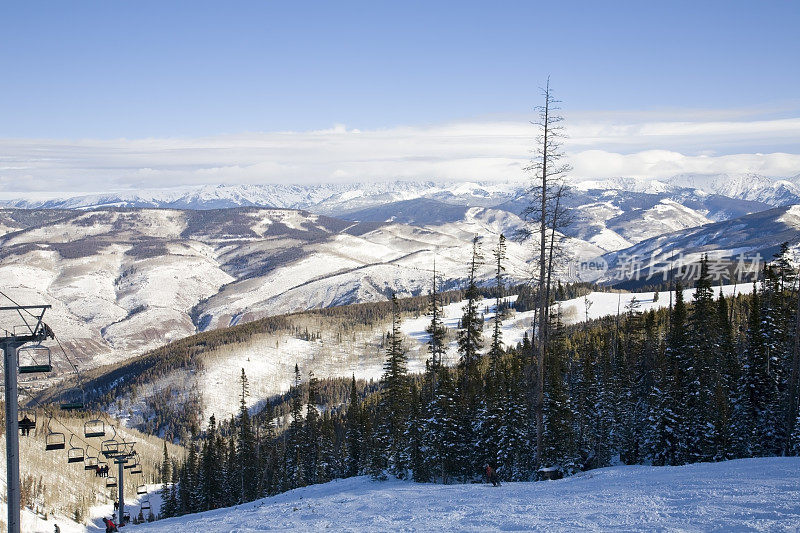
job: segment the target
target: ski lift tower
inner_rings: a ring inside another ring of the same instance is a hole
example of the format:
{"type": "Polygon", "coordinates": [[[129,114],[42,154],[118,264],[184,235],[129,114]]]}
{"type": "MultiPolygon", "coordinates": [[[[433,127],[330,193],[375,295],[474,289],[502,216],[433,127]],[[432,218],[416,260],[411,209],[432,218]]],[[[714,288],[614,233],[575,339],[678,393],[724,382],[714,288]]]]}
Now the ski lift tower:
{"type": "Polygon", "coordinates": [[[7,476],[7,520],[9,533],[20,533],[20,486],[19,463],[18,377],[18,349],[26,343],[43,341],[54,336],[53,332],[42,320],[45,311],[51,307],[50,305],[20,306],[0,306],[0,313],[15,313],[21,320],[21,324],[10,325],[10,330],[0,325],[0,348],[4,352],[5,411],[7,476]]]}

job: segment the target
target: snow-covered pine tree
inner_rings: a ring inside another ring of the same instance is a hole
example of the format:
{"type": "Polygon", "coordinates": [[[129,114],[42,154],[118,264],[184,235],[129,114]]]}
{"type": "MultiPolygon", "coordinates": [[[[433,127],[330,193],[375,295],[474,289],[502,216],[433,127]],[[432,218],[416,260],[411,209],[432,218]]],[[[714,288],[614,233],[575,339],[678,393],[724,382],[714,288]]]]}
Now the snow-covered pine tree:
{"type": "Polygon", "coordinates": [[[319,483],[320,481],[317,476],[319,475],[318,466],[321,450],[319,414],[316,405],[317,403],[318,381],[311,370],[309,373],[308,388],[306,410],[306,417],[304,425],[303,453],[305,458],[305,478],[309,484],[319,483]]]}
{"type": "Polygon", "coordinates": [[[291,411],[291,420],[289,428],[289,437],[284,457],[285,461],[284,469],[287,483],[290,488],[304,487],[307,483],[305,476],[305,467],[303,423],[302,411],[303,407],[303,395],[301,375],[297,363],[294,370],[293,390],[290,407],[291,411]]]}
{"type": "Polygon", "coordinates": [[[701,257],[699,276],[695,284],[694,300],[688,319],[688,329],[690,365],[685,368],[684,393],[682,399],[686,406],[686,458],[687,462],[710,461],[717,455],[714,444],[717,440],[716,416],[708,407],[713,404],[717,384],[720,379],[718,359],[719,351],[717,315],[714,302],[712,284],[708,267],[708,255],[701,257]]]}
{"type": "Polygon", "coordinates": [[[232,415],[230,422],[231,433],[228,438],[225,453],[225,465],[223,483],[223,496],[226,506],[234,505],[241,500],[240,490],[241,486],[237,459],[235,435],[236,421],[232,415]]]}
{"type": "Polygon", "coordinates": [[[633,411],[633,425],[634,447],[631,454],[631,459],[636,463],[640,463],[646,460],[649,455],[648,436],[649,418],[651,411],[651,404],[655,382],[655,376],[658,364],[663,363],[663,344],[661,340],[660,327],[654,310],[645,313],[641,323],[643,330],[641,342],[637,346],[634,362],[634,381],[632,393],[633,411]]]}
{"type": "Polygon", "coordinates": [[[719,354],[716,359],[717,371],[717,378],[714,390],[713,410],[715,434],[714,441],[715,454],[713,460],[717,461],[731,459],[742,456],[747,443],[737,437],[737,428],[741,427],[740,414],[737,407],[739,382],[741,374],[741,366],[737,356],[732,324],[729,310],[728,301],[721,289],[716,304],[717,341],[719,348],[719,354]]]}
{"type": "Polygon", "coordinates": [[[196,431],[194,426],[191,431],[191,438],[188,453],[186,459],[181,469],[178,496],[180,515],[197,512],[201,509],[201,495],[199,490],[198,475],[198,454],[196,440],[196,431]]]}
{"type": "Polygon", "coordinates": [[[159,515],[160,518],[168,518],[175,515],[175,510],[173,506],[174,502],[172,495],[171,479],[172,471],[172,464],[168,453],[166,439],[163,444],[163,456],[160,471],[162,487],[161,492],[162,504],[159,515]]]}
{"type": "Polygon", "coordinates": [[[795,421],[792,432],[791,436],[790,447],[790,454],[796,456],[800,456],[800,414],[795,421]]]}
{"type": "Polygon", "coordinates": [[[443,310],[441,295],[438,289],[439,282],[437,277],[435,261],[434,259],[432,286],[429,294],[428,311],[431,320],[425,331],[430,335],[427,345],[427,349],[430,355],[430,359],[428,363],[428,369],[432,378],[431,382],[437,377],[438,369],[442,365],[443,359],[447,349],[446,340],[447,329],[444,325],[442,318],[443,310]]]}
{"type": "Polygon", "coordinates": [[[363,442],[363,435],[361,423],[361,412],[360,401],[356,385],[356,381],[354,375],[352,377],[348,407],[346,414],[346,438],[347,453],[346,476],[358,476],[363,470],[362,460],[363,442]]]}
{"type": "Polygon", "coordinates": [[[492,463],[498,463],[501,446],[501,440],[507,431],[504,425],[507,421],[504,415],[505,399],[505,381],[501,373],[502,357],[504,353],[502,339],[502,323],[504,311],[504,264],[506,249],[505,236],[501,234],[497,245],[493,252],[495,271],[495,312],[492,322],[492,336],[490,345],[487,355],[489,362],[484,381],[484,390],[478,404],[473,433],[477,441],[475,447],[475,462],[479,464],[492,463]]]}
{"type": "Polygon", "coordinates": [[[221,451],[217,448],[218,444],[216,419],[213,413],[210,418],[200,455],[199,464],[200,462],[201,508],[207,510],[218,508],[221,504],[222,485],[219,473],[221,461],[221,451]]]}
{"type": "Polygon", "coordinates": [[[498,465],[498,474],[501,478],[516,481],[530,480],[533,469],[532,457],[530,452],[533,448],[533,442],[529,434],[530,428],[533,427],[526,390],[527,383],[524,375],[525,358],[520,352],[512,352],[503,361],[500,368],[498,386],[502,393],[500,399],[498,412],[502,415],[497,442],[497,451],[494,458],[498,465]]]}
{"type": "Polygon", "coordinates": [[[455,386],[450,371],[444,367],[439,368],[438,386],[434,397],[428,406],[422,439],[426,449],[425,458],[426,470],[430,473],[432,481],[439,482],[446,484],[452,482],[460,469],[461,448],[459,439],[460,435],[456,416],[457,406],[455,395],[455,386]]]}
{"type": "MultiPolygon", "coordinates": [[[[402,342],[402,335],[400,329],[401,321],[396,294],[392,294],[392,329],[389,335],[383,374],[381,380],[380,402],[378,408],[378,424],[376,445],[382,447],[387,473],[403,479],[407,476],[408,463],[407,450],[405,443],[405,433],[407,425],[409,394],[409,382],[407,374],[407,354],[402,342]]],[[[373,477],[377,472],[378,464],[373,463],[373,477]]]]}
{"type": "Polygon", "coordinates": [[[456,394],[458,405],[457,415],[458,423],[461,476],[471,478],[482,473],[481,454],[476,453],[474,427],[478,416],[479,398],[483,391],[483,385],[479,365],[481,358],[483,319],[478,309],[479,302],[482,298],[477,285],[478,269],[482,261],[479,236],[475,235],[472,244],[472,251],[468,275],[468,282],[465,294],[467,302],[464,307],[457,338],[459,357],[458,369],[459,373],[456,394]]]}
{"type": "Polygon", "coordinates": [[[554,324],[551,328],[550,345],[546,353],[548,358],[545,365],[544,425],[542,455],[539,462],[541,467],[556,468],[564,475],[572,474],[576,469],[576,451],[572,407],[566,384],[567,374],[567,350],[563,324],[560,318],[560,307],[556,313],[550,315],[554,324]]]}
{"type": "Polygon", "coordinates": [[[413,480],[419,482],[428,482],[432,479],[425,460],[426,450],[423,438],[424,432],[425,417],[423,413],[422,399],[420,391],[416,384],[412,384],[410,399],[410,406],[405,435],[405,439],[407,447],[407,455],[409,459],[409,466],[411,470],[413,480]]]}
{"type": "Polygon", "coordinates": [[[774,455],[779,452],[781,442],[777,427],[779,419],[779,413],[775,411],[778,404],[778,385],[771,363],[770,345],[764,329],[762,299],[762,292],[754,288],[747,330],[744,372],[744,380],[747,393],[747,406],[750,410],[746,415],[752,430],[750,435],[751,453],[756,456],[765,456],[774,455]]]}
{"type": "Polygon", "coordinates": [[[170,470],[171,474],[171,489],[164,504],[166,508],[169,512],[169,516],[173,517],[182,514],[181,512],[179,496],[180,488],[180,468],[177,461],[171,461],[171,466],[170,470]]]}
{"type": "Polygon", "coordinates": [[[638,461],[639,449],[639,422],[637,409],[640,405],[636,387],[638,382],[636,361],[641,360],[644,339],[643,334],[641,310],[641,303],[634,295],[626,306],[614,354],[614,380],[615,398],[616,446],[620,455],[620,460],[627,464],[633,464],[638,461]]]}
{"type": "Polygon", "coordinates": [[[241,392],[238,425],[238,433],[236,454],[237,458],[237,467],[239,478],[239,489],[240,501],[245,502],[252,501],[258,497],[258,492],[260,472],[258,467],[259,463],[256,453],[256,440],[246,400],[249,395],[249,383],[243,368],[240,377],[241,392]]]}
{"type": "Polygon", "coordinates": [[[478,303],[482,299],[477,284],[478,269],[482,260],[479,235],[475,235],[472,242],[472,253],[469,267],[467,287],[464,294],[467,303],[464,307],[458,334],[458,342],[460,378],[460,387],[463,398],[468,405],[475,406],[475,400],[480,392],[480,378],[478,365],[480,358],[480,353],[483,343],[482,338],[483,322],[478,309],[478,303]]]}
{"type": "Polygon", "coordinates": [[[670,321],[663,366],[657,374],[651,402],[651,414],[649,420],[649,436],[648,441],[651,447],[650,453],[654,465],[682,465],[686,456],[685,423],[683,415],[682,395],[686,372],[690,365],[690,356],[687,344],[686,321],[687,313],[681,283],[677,282],[675,289],[675,303],[670,313],[670,321]]]}

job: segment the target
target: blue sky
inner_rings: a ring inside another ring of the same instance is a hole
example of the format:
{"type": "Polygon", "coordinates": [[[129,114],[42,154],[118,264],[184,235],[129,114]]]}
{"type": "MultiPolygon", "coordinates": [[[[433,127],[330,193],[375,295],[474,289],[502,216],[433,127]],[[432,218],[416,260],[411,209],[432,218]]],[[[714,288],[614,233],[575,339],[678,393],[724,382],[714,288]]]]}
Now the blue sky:
{"type": "Polygon", "coordinates": [[[538,101],[537,88],[550,73],[559,96],[570,110],[718,109],[751,108],[782,112],[800,106],[800,2],[279,2],[5,2],[0,23],[2,87],[0,137],[140,137],[318,129],[341,123],[361,129],[444,121],[484,115],[524,113],[538,101]]]}
{"type": "MultiPolygon", "coordinates": [[[[22,177],[45,176],[15,148],[18,139],[191,139],[259,133],[340,130],[381,131],[407,127],[434,128],[444,124],[525,121],[540,99],[538,89],[549,74],[567,115],[567,125],[666,122],[769,121],[800,118],[800,2],[545,2],[79,2],[5,2],[0,13],[0,140],[0,161],[12,161],[0,171],[0,186],[8,190],[22,177]]],[[[706,140],[684,137],[631,146],[624,140],[601,148],[622,153],[665,149],[691,155],[798,152],[794,124],[779,123],[780,134],[761,136],[711,136],[706,140]]],[[[115,168],[106,156],[96,151],[93,164],[115,168]]],[[[313,179],[323,180],[335,173],[316,169],[313,179]]],[[[421,168],[419,178],[436,172],[421,168]]]]}

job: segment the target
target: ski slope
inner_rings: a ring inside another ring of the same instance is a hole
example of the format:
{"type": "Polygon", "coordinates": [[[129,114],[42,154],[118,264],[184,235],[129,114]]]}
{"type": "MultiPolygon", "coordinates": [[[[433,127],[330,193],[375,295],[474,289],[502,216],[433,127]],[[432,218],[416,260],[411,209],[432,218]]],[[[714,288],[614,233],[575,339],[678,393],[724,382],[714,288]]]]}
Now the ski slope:
{"type": "Polygon", "coordinates": [[[375,482],[366,477],[352,478],[304,488],[236,507],[170,519],[135,527],[140,532],[204,531],[209,533],[267,531],[482,531],[654,531],[798,531],[800,524],[800,458],[761,458],[673,467],[621,466],[595,470],[558,481],[531,483],[506,483],[497,488],[482,484],[451,485],[447,486],[397,481],[375,482]]]}

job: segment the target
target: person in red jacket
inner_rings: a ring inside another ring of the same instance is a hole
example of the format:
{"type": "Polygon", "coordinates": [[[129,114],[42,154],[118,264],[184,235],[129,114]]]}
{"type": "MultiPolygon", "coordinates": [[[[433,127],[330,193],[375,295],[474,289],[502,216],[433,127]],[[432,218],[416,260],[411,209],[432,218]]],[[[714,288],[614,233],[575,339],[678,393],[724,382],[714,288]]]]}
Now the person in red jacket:
{"type": "Polygon", "coordinates": [[[485,466],[487,482],[492,483],[495,488],[499,484],[496,472],[496,470],[493,465],[487,464],[485,466]]]}
{"type": "Polygon", "coordinates": [[[108,518],[106,517],[103,519],[106,526],[106,533],[109,533],[118,532],[117,526],[108,518]]]}

